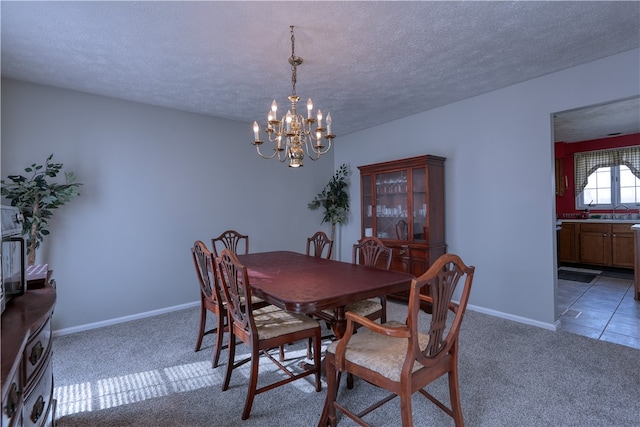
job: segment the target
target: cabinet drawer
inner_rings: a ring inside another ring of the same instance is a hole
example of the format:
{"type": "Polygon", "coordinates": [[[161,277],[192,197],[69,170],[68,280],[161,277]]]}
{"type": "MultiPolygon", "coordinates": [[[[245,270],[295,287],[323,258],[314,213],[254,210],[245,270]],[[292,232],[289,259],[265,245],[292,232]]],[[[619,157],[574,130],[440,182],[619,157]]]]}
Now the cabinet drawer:
{"type": "Polygon", "coordinates": [[[602,224],[586,223],[582,223],[584,224],[580,224],[580,231],[583,232],[592,232],[609,233],[610,231],[610,224],[602,224]]]}
{"type": "Polygon", "coordinates": [[[47,354],[46,361],[46,366],[42,375],[25,401],[24,407],[23,422],[24,427],[40,426],[45,425],[45,422],[49,416],[51,409],[53,393],[53,375],[50,354],[47,354]]]}
{"type": "Polygon", "coordinates": [[[29,393],[35,375],[38,371],[49,353],[51,344],[51,319],[49,318],[38,332],[30,338],[25,349],[24,354],[23,364],[25,368],[25,392],[29,393]]]}
{"type": "Polygon", "coordinates": [[[629,233],[629,234],[633,233],[631,226],[634,224],[612,224],[612,233],[629,233]]]}

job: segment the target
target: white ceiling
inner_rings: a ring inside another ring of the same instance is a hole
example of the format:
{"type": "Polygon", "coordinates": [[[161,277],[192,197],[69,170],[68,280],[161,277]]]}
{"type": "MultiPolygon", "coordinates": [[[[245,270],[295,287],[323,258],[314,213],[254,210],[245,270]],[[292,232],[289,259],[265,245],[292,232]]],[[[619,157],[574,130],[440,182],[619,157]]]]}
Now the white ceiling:
{"type": "MultiPolygon", "coordinates": [[[[295,25],[296,54],[305,60],[298,69],[297,93],[304,100],[312,96],[315,106],[332,113],[334,134],[343,135],[628,50],[640,47],[640,1],[512,2],[474,1],[384,2],[186,2],[101,2],[97,1],[71,2],[1,1],[1,73],[5,77],[247,122],[266,120],[266,114],[274,97],[283,109],[291,89],[291,70],[287,60],[291,53],[289,25],[295,25]]],[[[601,129],[588,129],[575,123],[577,112],[557,116],[563,121],[556,130],[556,140],[588,139],[601,129]]],[[[627,115],[619,130],[607,128],[606,133],[640,131],[637,98],[634,110],[627,115]]]]}

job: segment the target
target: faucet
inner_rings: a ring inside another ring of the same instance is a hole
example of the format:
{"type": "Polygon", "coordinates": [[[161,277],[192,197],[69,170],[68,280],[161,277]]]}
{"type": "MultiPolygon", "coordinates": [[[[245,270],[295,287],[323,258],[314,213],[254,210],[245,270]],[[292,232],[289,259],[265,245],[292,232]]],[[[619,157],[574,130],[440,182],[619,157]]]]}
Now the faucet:
{"type": "Polygon", "coordinates": [[[630,215],[630,209],[627,205],[623,204],[618,204],[613,208],[612,215],[612,219],[613,219],[617,218],[615,216],[616,209],[620,207],[624,207],[627,211],[627,215],[630,215]]]}

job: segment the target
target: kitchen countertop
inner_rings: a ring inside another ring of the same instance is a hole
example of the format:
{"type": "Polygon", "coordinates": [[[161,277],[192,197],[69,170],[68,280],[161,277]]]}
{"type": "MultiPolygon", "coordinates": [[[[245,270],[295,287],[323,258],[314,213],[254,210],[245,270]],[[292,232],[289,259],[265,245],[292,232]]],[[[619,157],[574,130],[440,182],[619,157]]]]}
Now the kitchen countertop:
{"type": "Polygon", "coordinates": [[[567,222],[592,223],[611,223],[615,224],[619,223],[626,224],[638,224],[640,228],[640,219],[558,219],[557,222],[563,223],[567,222]]]}

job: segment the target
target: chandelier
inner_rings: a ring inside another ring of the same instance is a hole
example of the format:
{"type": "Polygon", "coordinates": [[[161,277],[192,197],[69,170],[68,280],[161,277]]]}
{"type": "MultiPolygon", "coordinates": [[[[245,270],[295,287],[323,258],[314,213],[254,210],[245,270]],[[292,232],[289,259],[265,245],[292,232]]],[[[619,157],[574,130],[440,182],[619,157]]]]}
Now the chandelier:
{"type": "Polygon", "coordinates": [[[307,117],[297,113],[297,105],[300,98],[296,93],[297,67],[303,63],[303,58],[295,56],[295,47],[294,26],[291,25],[291,57],[287,60],[291,64],[292,74],[292,93],[288,98],[290,102],[290,109],[278,120],[277,113],[278,107],[274,99],[267,117],[266,130],[268,141],[274,144],[273,153],[269,155],[265,155],[259,150],[263,142],[260,138],[260,127],[255,120],[253,124],[254,139],[252,143],[256,148],[258,154],[265,159],[270,159],[276,157],[281,163],[289,158],[289,167],[302,167],[305,150],[310,159],[315,161],[330,150],[333,139],[335,135],[331,133],[331,114],[326,114],[326,128],[322,127],[323,114],[319,108],[314,118],[312,111],[314,106],[310,97],[307,102],[307,117]],[[323,145],[323,138],[327,141],[327,145],[323,145]]]}

